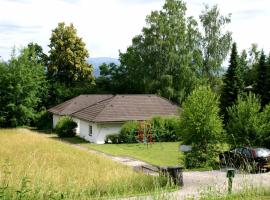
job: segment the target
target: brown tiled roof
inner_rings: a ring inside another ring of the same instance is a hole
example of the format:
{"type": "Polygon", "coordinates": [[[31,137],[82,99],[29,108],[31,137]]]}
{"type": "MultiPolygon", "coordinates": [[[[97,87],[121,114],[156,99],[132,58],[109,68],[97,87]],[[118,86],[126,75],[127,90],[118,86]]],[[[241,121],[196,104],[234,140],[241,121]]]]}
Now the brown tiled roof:
{"type": "MultiPolygon", "coordinates": [[[[67,114],[87,121],[100,122],[119,122],[133,120],[145,120],[149,119],[154,116],[178,116],[180,109],[179,107],[168,100],[164,98],[154,95],[117,95],[113,96],[111,95],[107,95],[107,98],[101,98],[101,100],[94,103],[90,103],[85,107],[86,103],[79,109],[72,113],[67,114]]],[[[69,104],[72,104],[72,99],[57,106],[61,109],[66,105],[70,108],[69,104]]],[[[80,95],[86,97],[89,101],[94,102],[91,98],[99,95],[80,95]]],[[[53,112],[53,108],[48,111],[53,112]]],[[[67,109],[70,111],[72,109],[67,109]]]]}
{"type": "Polygon", "coordinates": [[[103,100],[113,97],[113,95],[80,95],[76,97],[62,103],[56,106],[49,109],[48,111],[55,114],[62,115],[69,115],[82,109],[92,105],[103,100]]]}

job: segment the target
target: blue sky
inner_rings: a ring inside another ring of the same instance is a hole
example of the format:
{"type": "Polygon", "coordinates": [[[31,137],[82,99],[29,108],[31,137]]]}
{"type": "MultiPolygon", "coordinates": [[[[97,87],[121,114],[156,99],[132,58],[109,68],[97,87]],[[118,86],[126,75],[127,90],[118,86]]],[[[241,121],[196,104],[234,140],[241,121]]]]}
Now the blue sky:
{"type": "MultiPolygon", "coordinates": [[[[61,20],[67,23],[73,22],[78,31],[78,35],[83,38],[90,53],[90,57],[113,57],[117,58],[119,50],[124,51],[131,42],[132,37],[140,33],[141,29],[145,24],[145,17],[153,10],[160,10],[165,0],[0,0],[0,56],[4,59],[8,59],[13,46],[19,48],[24,46],[31,42],[37,42],[47,51],[51,32],[61,20]]],[[[232,22],[227,28],[233,32],[233,39],[237,42],[240,49],[246,49],[250,47],[251,43],[256,43],[267,51],[270,51],[270,29],[268,26],[270,19],[270,0],[207,0],[203,1],[199,0],[187,0],[188,15],[194,15],[197,19],[205,3],[211,5],[218,4],[222,14],[232,13],[232,22]]]]}

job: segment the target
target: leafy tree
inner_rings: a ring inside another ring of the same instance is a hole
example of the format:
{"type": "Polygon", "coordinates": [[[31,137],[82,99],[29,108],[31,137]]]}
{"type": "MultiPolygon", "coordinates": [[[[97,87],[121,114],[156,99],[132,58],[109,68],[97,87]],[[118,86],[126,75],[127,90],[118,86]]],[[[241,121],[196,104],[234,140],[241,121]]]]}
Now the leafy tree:
{"type": "Polygon", "coordinates": [[[0,64],[0,126],[4,127],[11,126],[13,127],[21,125],[29,125],[35,118],[38,111],[42,96],[45,91],[46,94],[46,79],[45,75],[44,66],[40,63],[38,58],[35,54],[31,48],[22,49],[18,57],[15,56],[15,50],[13,50],[13,54],[11,58],[8,62],[0,64]]]}
{"type": "Polygon", "coordinates": [[[93,76],[92,72],[93,70],[91,65],[87,63],[87,59],[89,55],[84,43],[81,38],[77,37],[77,32],[72,23],[68,27],[63,22],[58,24],[58,26],[53,31],[50,39],[48,65],[48,72],[50,77],[54,81],[58,81],[65,84],[70,86],[79,81],[86,80],[90,82],[93,80],[93,76]]]}
{"type": "Polygon", "coordinates": [[[87,63],[87,59],[89,55],[84,43],[81,38],[77,37],[77,32],[72,23],[66,27],[65,23],[59,23],[57,27],[52,31],[49,48],[50,47],[48,59],[48,77],[50,85],[48,99],[47,108],[82,93],[86,93],[92,90],[92,84],[94,80],[93,75],[93,70],[92,65],[87,63]]]}
{"type": "Polygon", "coordinates": [[[200,86],[194,90],[183,104],[183,111],[181,114],[181,127],[183,131],[183,143],[185,144],[192,145],[193,151],[187,155],[186,163],[187,167],[200,167],[208,165],[213,165],[217,157],[218,149],[218,145],[222,140],[223,127],[222,126],[222,120],[219,116],[219,98],[216,94],[212,92],[209,86],[200,86]]]}
{"type": "Polygon", "coordinates": [[[213,84],[214,77],[221,72],[221,66],[224,60],[225,60],[230,49],[232,39],[231,35],[233,34],[227,30],[224,34],[223,31],[225,26],[230,23],[231,19],[230,15],[226,16],[221,16],[217,4],[211,8],[206,5],[204,10],[200,16],[200,20],[203,28],[202,39],[203,64],[202,72],[204,76],[213,84]]]}
{"type": "Polygon", "coordinates": [[[260,51],[258,51],[258,47],[257,44],[252,44],[250,49],[249,49],[247,54],[244,50],[240,58],[240,63],[242,63],[246,70],[245,71],[244,76],[245,86],[251,86],[253,90],[256,84],[257,79],[258,63],[259,63],[260,51]]]}
{"type": "MultiPolygon", "coordinates": [[[[191,91],[198,85],[211,81],[213,88],[217,85],[221,83],[219,73],[222,69],[221,64],[224,60],[229,50],[231,39],[231,34],[227,32],[223,34],[224,26],[230,22],[229,17],[224,17],[220,15],[216,5],[214,8],[205,10],[200,17],[202,25],[204,29],[203,33],[200,32],[198,22],[192,17],[186,17],[186,4],[180,0],[166,0],[162,10],[158,11],[153,11],[146,19],[147,24],[143,29],[141,34],[133,38],[132,43],[125,53],[120,53],[120,64],[118,72],[122,73],[123,81],[122,85],[126,86],[124,90],[128,93],[156,93],[175,101],[182,103],[191,91]]],[[[112,79],[112,84],[114,83],[114,79],[112,79]]]]}
{"type": "Polygon", "coordinates": [[[120,59],[122,71],[126,72],[125,76],[128,83],[126,85],[130,88],[134,88],[133,92],[146,93],[150,92],[159,93],[159,86],[162,85],[163,90],[169,86],[169,92],[160,91],[163,95],[172,96],[172,99],[182,101],[191,90],[195,87],[197,80],[196,73],[200,73],[200,67],[202,63],[200,45],[200,35],[197,22],[192,17],[186,18],[186,5],[182,1],[176,0],[167,0],[164,5],[162,10],[153,12],[146,18],[147,26],[143,28],[142,33],[141,34],[133,38],[131,46],[127,49],[126,53],[120,53],[120,59]],[[166,82],[163,82],[165,77],[166,82]]]}
{"type": "Polygon", "coordinates": [[[39,45],[36,43],[29,43],[27,46],[27,48],[31,51],[28,51],[32,53],[30,54],[29,55],[29,59],[33,59],[31,58],[33,57],[41,64],[45,67],[45,70],[47,70],[48,60],[48,56],[43,52],[43,48],[39,45]]]}
{"type": "Polygon", "coordinates": [[[224,82],[224,84],[221,97],[221,104],[222,112],[225,116],[225,119],[227,119],[227,114],[226,110],[228,106],[229,107],[232,106],[237,99],[237,96],[241,94],[244,90],[243,71],[239,62],[239,59],[237,51],[236,43],[233,43],[230,59],[230,62],[229,67],[225,75],[224,82]]]}
{"type": "Polygon", "coordinates": [[[250,146],[256,145],[260,136],[260,125],[261,127],[260,111],[261,107],[259,98],[253,93],[248,93],[250,94],[238,97],[236,104],[228,108],[228,115],[229,117],[227,127],[226,127],[228,135],[228,142],[233,146],[250,146]]]}
{"type": "Polygon", "coordinates": [[[100,75],[96,80],[96,87],[97,89],[96,94],[97,92],[114,93],[129,93],[136,90],[135,88],[131,88],[127,81],[127,77],[125,75],[124,68],[120,67],[113,63],[107,64],[103,63],[100,67],[99,65],[100,71],[100,75]]]}

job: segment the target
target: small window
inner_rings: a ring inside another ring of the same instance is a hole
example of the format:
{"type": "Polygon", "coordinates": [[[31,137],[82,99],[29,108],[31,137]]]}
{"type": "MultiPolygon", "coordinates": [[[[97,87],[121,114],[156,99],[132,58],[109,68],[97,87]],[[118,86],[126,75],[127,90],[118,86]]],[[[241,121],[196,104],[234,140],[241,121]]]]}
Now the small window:
{"type": "Polygon", "coordinates": [[[89,125],[89,136],[92,136],[92,127],[93,126],[89,125]]]}

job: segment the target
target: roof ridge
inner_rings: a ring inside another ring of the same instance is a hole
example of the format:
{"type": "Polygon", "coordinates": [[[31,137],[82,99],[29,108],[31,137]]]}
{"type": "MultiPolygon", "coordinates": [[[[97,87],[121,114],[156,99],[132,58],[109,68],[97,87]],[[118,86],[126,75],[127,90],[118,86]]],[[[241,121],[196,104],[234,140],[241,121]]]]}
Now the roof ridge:
{"type": "Polygon", "coordinates": [[[70,115],[73,115],[83,110],[96,105],[102,102],[110,99],[116,96],[114,95],[112,95],[112,96],[101,100],[95,103],[81,109],[76,111],[76,112],[71,113],[70,115]]]}
{"type": "MultiPolygon", "coordinates": [[[[105,104],[101,111],[93,118],[93,121],[95,121],[95,120],[102,111],[106,108],[108,104],[105,104]]],[[[110,102],[118,95],[113,95],[112,97],[107,99],[107,100],[112,99],[108,102],[110,102]]]]}

